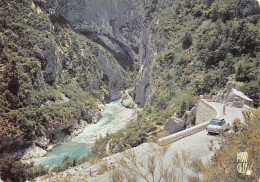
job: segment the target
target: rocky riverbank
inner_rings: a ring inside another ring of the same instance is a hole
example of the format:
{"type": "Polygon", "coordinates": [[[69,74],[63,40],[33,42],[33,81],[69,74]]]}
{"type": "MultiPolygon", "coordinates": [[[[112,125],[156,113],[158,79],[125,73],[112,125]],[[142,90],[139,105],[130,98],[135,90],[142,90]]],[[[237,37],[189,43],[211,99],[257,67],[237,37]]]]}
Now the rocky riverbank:
{"type": "Polygon", "coordinates": [[[42,157],[47,154],[46,153],[54,148],[54,147],[63,143],[71,140],[76,136],[83,131],[83,129],[87,126],[87,122],[83,120],[80,120],[80,123],[76,126],[75,127],[73,131],[70,135],[67,135],[63,133],[60,134],[64,137],[59,137],[59,138],[53,141],[53,143],[50,143],[50,140],[45,137],[41,137],[35,141],[34,140],[33,145],[26,149],[23,153],[21,159],[21,161],[26,161],[33,158],[38,158],[42,157]]]}
{"type": "Polygon", "coordinates": [[[122,107],[124,108],[119,108],[115,113],[115,115],[111,122],[112,123],[110,123],[102,128],[98,133],[97,131],[96,137],[102,136],[106,136],[107,133],[114,133],[119,130],[125,127],[126,124],[131,121],[135,121],[136,120],[138,115],[137,114],[137,109],[136,107],[130,108],[122,107]]]}
{"type": "Polygon", "coordinates": [[[81,140],[80,143],[94,143],[96,139],[100,137],[100,136],[104,136],[103,137],[107,135],[107,133],[114,133],[121,129],[123,129],[128,122],[137,120],[138,114],[138,109],[136,105],[133,100],[128,93],[127,91],[125,94],[123,94],[121,102],[122,105],[121,106],[116,108],[113,114],[113,117],[109,123],[96,130],[93,138],[86,140],[81,140]]]}
{"type": "Polygon", "coordinates": [[[128,122],[137,120],[138,114],[138,109],[136,105],[131,97],[128,93],[127,90],[126,92],[122,97],[121,104],[122,102],[123,107],[121,108],[119,108],[115,111],[114,116],[112,120],[109,124],[105,126],[98,132],[96,136],[106,136],[107,133],[114,133],[119,130],[125,127],[125,126],[128,122]]]}
{"type": "MultiPolygon", "coordinates": [[[[28,161],[33,158],[39,158],[44,156],[47,152],[51,150],[56,146],[69,141],[73,141],[73,139],[81,133],[82,133],[86,126],[89,125],[86,120],[81,120],[78,124],[74,126],[72,131],[69,136],[64,133],[61,133],[57,139],[52,142],[50,142],[50,140],[45,137],[41,137],[34,141],[33,144],[22,153],[16,154],[22,156],[20,161],[28,161]]],[[[129,95],[127,91],[123,96],[121,102],[123,107],[121,107],[117,108],[110,123],[104,126],[95,133],[95,137],[91,141],[91,143],[95,141],[99,136],[106,136],[107,133],[114,133],[119,130],[125,127],[126,123],[136,120],[138,116],[138,109],[132,98],[129,95]]],[[[93,111],[92,115],[102,115],[100,114],[104,109],[104,105],[99,105],[98,109],[94,111],[100,113],[96,114],[93,111]]],[[[94,120],[98,120],[97,118],[94,120]]]]}
{"type": "MultiPolygon", "coordinates": [[[[45,156],[47,152],[51,150],[56,146],[62,144],[62,143],[70,141],[81,133],[88,124],[89,123],[85,120],[81,119],[77,124],[73,126],[73,130],[72,128],[70,134],[67,134],[63,132],[60,132],[56,138],[56,139],[51,142],[49,138],[43,137],[43,136],[32,142],[34,143],[24,151],[21,151],[14,154],[13,155],[18,157],[22,159],[20,160],[24,162],[28,161],[33,158],[39,158],[45,156]]],[[[93,119],[93,122],[96,122],[101,115],[101,113],[104,109],[104,105],[103,104],[99,104],[98,109],[96,109],[92,112],[91,119],[93,119]]]]}

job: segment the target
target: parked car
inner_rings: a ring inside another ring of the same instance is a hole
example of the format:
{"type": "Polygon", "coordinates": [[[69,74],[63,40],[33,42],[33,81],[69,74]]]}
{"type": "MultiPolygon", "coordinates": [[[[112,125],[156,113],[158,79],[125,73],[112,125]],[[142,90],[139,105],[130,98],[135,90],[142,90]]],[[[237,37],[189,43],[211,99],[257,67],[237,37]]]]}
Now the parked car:
{"type": "Polygon", "coordinates": [[[211,120],[209,125],[206,128],[206,129],[208,132],[209,133],[221,133],[221,132],[226,130],[230,128],[230,125],[223,119],[215,119],[217,118],[211,120]]]}

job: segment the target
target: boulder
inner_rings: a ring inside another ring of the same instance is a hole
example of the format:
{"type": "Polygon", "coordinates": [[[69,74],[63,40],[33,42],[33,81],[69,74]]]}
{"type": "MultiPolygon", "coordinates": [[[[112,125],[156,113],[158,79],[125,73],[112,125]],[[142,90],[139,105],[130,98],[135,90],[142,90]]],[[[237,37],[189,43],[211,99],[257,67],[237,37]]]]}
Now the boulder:
{"type": "Polygon", "coordinates": [[[201,27],[206,27],[212,24],[213,20],[214,19],[208,19],[204,21],[203,21],[201,25],[201,27]]]}
{"type": "Polygon", "coordinates": [[[171,117],[173,118],[168,119],[165,124],[166,131],[170,133],[168,134],[172,134],[180,131],[185,129],[185,121],[183,119],[179,118],[171,117]]]}
{"type": "Polygon", "coordinates": [[[46,149],[47,148],[50,141],[50,139],[46,139],[48,138],[41,136],[43,137],[39,137],[35,142],[35,145],[40,147],[44,149],[46,149]]]}
{"type": "Polygon", "coordinates": [[[132,98],[128,93],[127,91],[127,93],[123,95],[122,100],[121,102],[124,107],[129,108],[133,108],[135,104],[132,98]]]}
{"type": "Polygon", "coordinates": [[[198,104],[197,104],[190,110],[189,117],[195,117],[197,112],[198,104]]]}

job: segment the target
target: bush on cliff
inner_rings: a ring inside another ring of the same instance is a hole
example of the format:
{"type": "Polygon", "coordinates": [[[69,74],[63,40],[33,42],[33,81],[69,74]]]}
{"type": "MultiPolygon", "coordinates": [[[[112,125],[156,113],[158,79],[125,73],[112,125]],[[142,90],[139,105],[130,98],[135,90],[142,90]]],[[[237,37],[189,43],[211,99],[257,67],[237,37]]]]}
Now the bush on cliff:
{"type": "MultiPolygon", "coordinates": [[[[181,97],[177,92],[187,92],[191,95],[200,95],[209,93],[211,94],[224,87],[227,81],[231,79],[245,83],[241,89],[251,98],[253,99],[256,107],[259,105],[259,95],[256,91],[260,89],[259,82],[260,76],[259,67],[260,53],[259,55],[260,45],[259,23],[260,15],[260,11],[258,6],[251,7],[251,10],[246,13],[243,9],[242,1],[233,0],[224,2],[219,0],[203,2],[199,0],[179,2],[165,9],[154,12],[149,26],[153,34],[153,40],[155,44],[160,44],[161,39],[167,37],[168,42],[168,47],[162,51],[158,48],[158,55],[153,68],[153,88],[155,97],[160,96],[160,100],[165,100],[168,105],[175,105],[175,101],[170,99],[176,97],[181,97]]],[[[246,3],[247,7],[258,2],[254,0],[246,3]]],[[[163,106],[161,110],[166,109],[163,106]]],[[[181,111],[176,109],[177,113],[181,111]]]]}

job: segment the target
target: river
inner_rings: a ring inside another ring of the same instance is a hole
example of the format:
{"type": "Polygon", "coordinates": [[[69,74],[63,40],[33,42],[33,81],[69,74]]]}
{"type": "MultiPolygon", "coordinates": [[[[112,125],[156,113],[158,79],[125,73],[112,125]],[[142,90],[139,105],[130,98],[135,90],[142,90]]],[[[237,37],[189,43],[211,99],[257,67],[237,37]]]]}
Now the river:
{"type": "Polygon", "coordinates": [[[53,163],[57,163],[55,164],[61,163],[65,156],[73,157],[82,156],[86,155],[89,152],[95,141],[96,136],[99,131],[100,130],[110,123],[114,116],[116,112],[116,110],[122,108],[121,99],[116,99],[118,100],[113,101],[105,106],[105,108],[102,114],[102,116],[96,124],[90,124],[86,126],[82,133],[81,133],[71,141],[57,146],[52,150],[46,154],[46,156],[39,158],[35,158],[31,160],[35,162],[35,166],[40,164],[45,165],[49,165],[53,163]]]}

